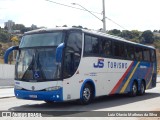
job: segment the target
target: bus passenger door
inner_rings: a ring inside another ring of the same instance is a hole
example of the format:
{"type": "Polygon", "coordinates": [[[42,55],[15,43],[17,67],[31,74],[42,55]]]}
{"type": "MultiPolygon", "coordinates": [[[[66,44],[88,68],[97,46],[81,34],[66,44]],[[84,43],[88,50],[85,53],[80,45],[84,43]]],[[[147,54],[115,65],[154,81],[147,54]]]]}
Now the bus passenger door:
{"type": "Polygon", "coordinates": [[[64,77],[71,77],[76,71],[79,65],[81,56],[82,44],[82,37],[80,32],[74,31],[70,31],[72,32],[69,32],[68,40],[65,48],[64,59],[64,77]]]}
{"type": "Polygon", "coordinates": [[[82,36],[80,32],[78,31],[70,31],[68,35],[68,37],[64,51],[63,69],[63,81],[64,87],[63,85],[64,90],[63,91],[64,95],[64,99],[68,99],[66,100],[73,99],[77,99],[79,96],[79,82],[76,81],[80,79],[78,74],[75,74],[78,68],[80,61],[81,57],[82,43],[82,36]]]}

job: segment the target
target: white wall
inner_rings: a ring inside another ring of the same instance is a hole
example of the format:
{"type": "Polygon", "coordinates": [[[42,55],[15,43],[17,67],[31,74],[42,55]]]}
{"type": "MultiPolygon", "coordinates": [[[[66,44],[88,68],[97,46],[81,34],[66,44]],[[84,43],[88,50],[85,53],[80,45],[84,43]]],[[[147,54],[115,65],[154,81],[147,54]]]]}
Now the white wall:
{"type": "Polygon", "coordinates": [[[14,75],[15,71],[14,73],[15,69],[15,65],[4,64],[0,64],[0,79],[14,79],[14,75]]]}

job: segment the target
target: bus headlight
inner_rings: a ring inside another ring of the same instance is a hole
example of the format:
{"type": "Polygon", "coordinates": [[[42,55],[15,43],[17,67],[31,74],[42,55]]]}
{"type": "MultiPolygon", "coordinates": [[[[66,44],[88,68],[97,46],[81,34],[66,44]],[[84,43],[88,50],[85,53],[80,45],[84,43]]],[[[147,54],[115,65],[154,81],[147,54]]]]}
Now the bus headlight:
{"type": "Polygon", "coordinates": [[[52,91],[57,90],[61,88],[60,86],[56,86],[52,87],[46,88],[46,91],[52,91]]]}
{"type": "Polygon", "coordinates": [[[18,90],[22,89],[22,87],[15,85],[14,89],[15,88],[16,89],[20,89],[18,90]]]}

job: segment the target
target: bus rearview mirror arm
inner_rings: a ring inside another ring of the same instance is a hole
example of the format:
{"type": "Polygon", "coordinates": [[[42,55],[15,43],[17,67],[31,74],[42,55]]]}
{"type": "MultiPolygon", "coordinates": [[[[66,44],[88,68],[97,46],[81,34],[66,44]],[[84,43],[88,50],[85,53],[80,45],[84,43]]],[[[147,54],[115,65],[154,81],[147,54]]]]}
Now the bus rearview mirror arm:
{"type": "Polygon", "coordinates": [[[11,47],[7,49],[4,55],[4,63],[7,64],[8,64],[8,57],[10,53],[14,50],[18,50],[19,48],[19,46],[11,46],[11,47]]]}

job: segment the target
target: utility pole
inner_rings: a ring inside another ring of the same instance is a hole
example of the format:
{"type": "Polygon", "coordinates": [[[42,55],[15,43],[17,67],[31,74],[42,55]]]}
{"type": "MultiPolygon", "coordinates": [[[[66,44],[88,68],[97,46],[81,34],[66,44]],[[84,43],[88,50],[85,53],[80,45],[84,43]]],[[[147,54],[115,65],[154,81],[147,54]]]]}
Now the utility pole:
{"type": "Polygon", "coordinates": [[[95,15],[90,11],[81,5],[77,3],[72,3],[73,5],[77,5],[84,9],[84,10],[88,12],[98,19],[103,23],[103,32],[106,33],[106,25],[105,18],[106,20],[105,13],[105,0],[102,0],[103,9],[102,14],[103,12],[103,19],[101,19],[95,15]]]}
{"type": "Polygon", "coordinates": [[[105,13],[105,0],[102,0],[103,12],[102,10],[103,18],[102,20],[103,24],[103,31],[105,34],[106,30],[106,22],[105,18],[106,20],[105,13]]]}

